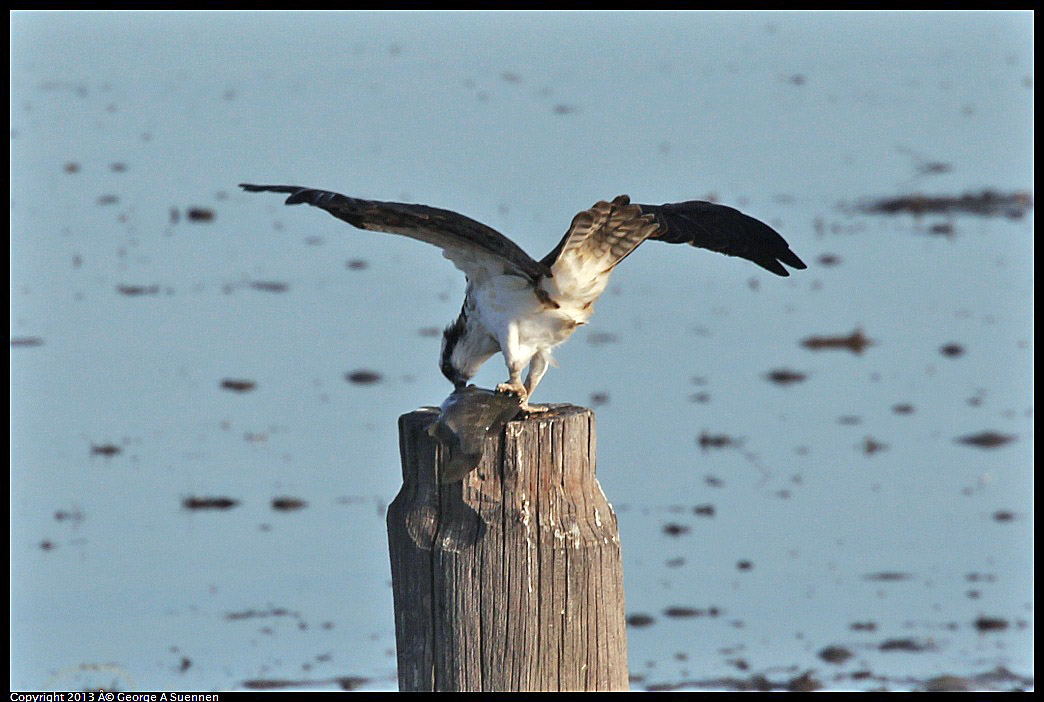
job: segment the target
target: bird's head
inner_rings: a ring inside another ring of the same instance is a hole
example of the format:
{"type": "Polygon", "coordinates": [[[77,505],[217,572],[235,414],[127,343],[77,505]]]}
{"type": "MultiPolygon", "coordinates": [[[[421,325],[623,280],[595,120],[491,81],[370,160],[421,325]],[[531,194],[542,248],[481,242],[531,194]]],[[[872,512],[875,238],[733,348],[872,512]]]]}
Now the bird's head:
{"type": "Polygon", "coordinates": [[[440,359],[440,369],[443,374],[454,386],[455,390],[459,390],[465,387],[472,374],[467,374],[461,361],[462,340],[466,331],[466,320],[462,314],[458,319],[444,329],[443,335],[440,359]]]}
{"type": "Polygon", "coordinates": [[[466,305],[456,320],[446,328],[443,334],[442,349],[440,359],[440,368],[445,377],[453,383],[456,390],[463,389],[471,378],[475,376],[484,362],[499,349],[498,343],[480,323],[469,315],[466,305]]]}

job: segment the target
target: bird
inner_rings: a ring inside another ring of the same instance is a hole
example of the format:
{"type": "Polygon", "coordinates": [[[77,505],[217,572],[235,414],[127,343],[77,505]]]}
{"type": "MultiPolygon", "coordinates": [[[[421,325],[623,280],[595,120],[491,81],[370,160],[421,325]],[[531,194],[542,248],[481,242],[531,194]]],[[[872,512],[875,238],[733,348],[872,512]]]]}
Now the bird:
{"type": "Polygon", "coordinates": [[[495,391],[515,395],[523,411],[537,413],[548,408],[528,402],[553,360],[552,351],[592,318],[594,302],[603,294],[613,269],[646,240],[689,245],[748,260],[781,277],[790,275],[784,264],[799,271],[807,267],[782,236],[770,226],[729,206],[699,200],[653,205],[631,203],[627,194],[600,201],[577,214],[556,246],[539,261],[532,258],[512,240],[492,228],[457,212],[424,205],[361,199],[326,190],[298,186],[239,184],[244,191],[287,194],[286,205],[310,204],[360,229],[401,235],[435,245],[468,279],[460,315],[443,330],[439,368],[458,393],[492,355],[502,353],[508,370],[508,381],[498,384],[495,391]],[[529,367],[524,382],[521,374],[529,367]]]}

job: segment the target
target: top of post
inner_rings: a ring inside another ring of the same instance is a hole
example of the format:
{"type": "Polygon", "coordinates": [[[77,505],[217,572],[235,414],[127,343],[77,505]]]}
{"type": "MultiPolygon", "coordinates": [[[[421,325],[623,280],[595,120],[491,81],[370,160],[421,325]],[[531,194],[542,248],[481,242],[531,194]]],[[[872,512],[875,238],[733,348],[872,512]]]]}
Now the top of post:
{"type": "MultiPolygon", "coordinates": [[[[568,403],[550,403],[539,406],[548,407],[548,412],[521,412],[515,417],[508,423],[524,423],[543,420],[563,418],[589,412],[593,414],[593,409],[568,403]]],[[[440,408],[435,406],[422,406],[414,410],[403,414],[401,418],[415,417],[419,419],[426,419],[430,421],[436,418],[440,412],[440,408]]]]}
{"type": "Polygon", "coordinates": [[[588,436],[593,433],[594,412],[590,409],[565,403],[548,404],[546,412],[525,412],[517,410],[513,405],[503,406],[500,396],[490,400],[488,395],[468,396],[458,405],[444,404],[442,408],[423,407],[401,416],[399,422],[401,436],[416,436],[441,448],[438,460],[438,482],[445,484],[456,482],[466,477],[484,461],[494,461],[505,440],[525,440],[527,444],[535,442],[530,450],[539,445],[538,435],[549,430],[570,437],[588,436]]]}

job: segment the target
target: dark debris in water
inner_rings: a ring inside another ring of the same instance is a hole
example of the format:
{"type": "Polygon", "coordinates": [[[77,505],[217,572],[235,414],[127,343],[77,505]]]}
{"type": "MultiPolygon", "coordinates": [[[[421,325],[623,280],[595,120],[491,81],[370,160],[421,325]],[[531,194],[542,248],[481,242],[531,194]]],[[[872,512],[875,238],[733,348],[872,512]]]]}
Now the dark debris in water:
{"type": "Polygon", "coordinates": [[[227,497],[198,497],[194,496],[183,499],[182,505],[185,509],[194,510],[207,510],[211,509],[222,510],[227,510],[239,504],[238,500],[227,497]]]}
{"type": "Polygon", "coordinates": [[[252,609],[226,613],[225,619],[232,621],[273,617],[290,617],[300,619],[300,614],[282,607],[270,607],[266,610],[260,610],[252,609]]]}
{"type": "Polygon", "coordinates": [[[888,445],[878,441],[871,437],[866,437],[862,445],[862,449],[865,455],[870,456],[874,455],[874,454],[887,449],[888,445]]]}
{"type": "Polygon", "coordinates": [[[974,622],[975,628],[981,633],[1006,630],[1009,626],[1008,620],[999,617],[979,616],[974,622]]]}
{"type": "Polygon", "coordinates": [[[692,529],[688,526],[671,522],[663,526],[663,531],[666,535],[675,537],[689,533],[692,529]]]}
{"type": "Polygon", "coordinates": [[[822,682],[813,676],[812,671],[807,671],[791,679],[787,683],[784,689],[793,692],[810,692],[820,690],[823,686],[822,682]]]}
{"type": "Polygon", "coordinates": [[[382,380],[382,375],[378,372],[366,369],[361,369],[346,373],[345,377],[348,382],[359,385],[369,385],[377,383],[382,380]]]}
{"type": "Polygon", "coordinates": [[[993,689],[1002,689],[1009,691],[1013,689],[1022,690],[1030,690],[1034,684],[1033,678],[1019,675],[1002,666],[999,666],[993,670],[975,675],[970,677],[971,688],[976,690],[993,689]]]}
{"type": "Polygon", "coordinates": [[[642,613],[634,613],[626,617],[626,622],[628,626],[639,628],[647,627],[655,623],[655,619],[650,615],[642,613]]]}
{"type": "Polygon", "coordinates": [[[278,511],[292,511],[302,509],[307,506],[307,502],[301,499],[292,497],[277,497],[272,500],[271,504],[272,508],[278,511]]]}
{"type": "Polygon", "coordinates": [[[807,377],[806,374],[788,369],[775,369],[765,374],[766,379],[774,383],[781,385],[788,385],[804,381],[807,377]]]}
{"type": "Polygon", "coordinates": [[[254,690],[272,690],[285,688],[306,687],[312,687],[328,685],[337,685],[341,690],[352,691],[370,682],[369,678],[358,676],[343,676],[334,678],[313,680],[309,679],[257,679],[247,680],[242,683],[243,688],[254,690]]]}
{"type": "Polygon", "coordinates": [[[156,295],[160,293],[161,288],[158,284],[146,285],[132,285],[120,284],[116,286],[117,292],[125,296],[129,296],[133,297],[138,296],[156,295]]]}
{"type": "Polygon", "coordinates": [[[215,221],[216,215],[212,209],[200,207],[190,207],[186,212],[186,217],[190,222],[205,223],[215,221]]]}
{"type": "Polygon", "coordinates": [[[889,571],[882,571],[880,572],[867,574],[862,577],[862,580],[882,582],[893,582],[904,581],[912,579],[913,575],[905,572],[889,571]]]}
{"type": "Polygon", "coordinates": [[[725,434],[710,434],[702,431],[697,440],[699,447],[704,450],[726,448],[738,446],[740,442],[736,439],[725,434]]]}
{"type": "Polygon", "coordinates": [[[721,611],[718,607],[698,608],[683,606],[674,606],[664,609],[663,616],[671,618],[685,618],[714,617],[720,616],[721,611]]]}
{"type": "Polygon", "coordinates": [[[881,214],[885,215],[910,214],[917,216],[929,214],[949,215],[954,214],[972,214],[982,216],[1001,216],[1013,219],[1022,218],[1033,206],[1032,197],[1029,192],[1021,191],[1010,193],[1002,193],[991,190],[984,190],[977,193],[967,193],[957,196],[932,196],[917,194],[897,197],[870,199],[857,205],[858,210],[867,214],[881,214]]]}
{"type": "Polygon", "coordinates": [[[987,430],[976,434],[959,437],[954,440],[958,443],[984,448],[994,448],[1002,446],[1015,440],[1018,436],[1004,434],[997,432],[987,430]]]}
{"type": "Polygon", "coordinates": [[[276,293],[283,293],[289,291],[289,284],[277,281],[254,281],[250,283],[250,287],[260,291],[276,293]]]}
{"type": "Polygon", "coordinates": [[[91,444],[90,451],[91,455],[97,455],[109,457],[115,456],[122,452],[123,449],[119,446],[109,443],[104,444],[91,444]]]}
{"type": "Polygon", "coordinates": [[[965,580],[968,582],[987,582],[992,583],[997,581],[997,575],[990,573],[986,573],[972,572],[965,575],[965,580]]]}
{"type": "Polygon", "coordinates": [[[10,340],[10,347],[35,347],[43,345],[44,341],[41,337],[12,337],[10,340]]]}
{"type": "Polygon", "coordinates": [[[251,380],[241,379],[222,379],[220,386],[221,388],[227,390],[241,393],[251,391],[256,388],[256,382],[251,380]]]}
{"type": "Polygon", "coordinates": [[[873,344],[872,340],[867,337],[861,329],[857,329],[847,336],[809,336],[800,343],[805,348],[815,351],[833,349],[846,349],[856,354],[861,354],[865,349],[873,344]]]}
{"type": "Polygon", "coordinates": [[[970,406],[974,407],[978,407],[982,406],[986,396],[986,391],[980,388],[976,392],[976,394],[966,400],[966,403],[970,406]]]}
{"type": "Polygon", "coordinates": [[[964,353],[964,349],[962,345],[955,343],[949,343],[940,347],[940,353],[944,356],[952,358],[959,357],[964,353]]]}
{"type": "MultiPolygon", "coordinates": [[[[742,691],[809,691],[825,689],[849,690],[851,685],[838,684],[846,680],[862,683],[876,683],[882,692],[889,689],[904,690],[922,690],[932,692],[967,691],[1004,691],[1033,689],[1034,678],[1019,675],[1000,665],[994,670],[974,675],[945,674],[925,679],[879,675],[867,670],[861,670],[833,677],[831,685],[816,678],[813,671],[807,671],[790,679],[774,680],[763,674],[753,674],[745,678],[727,677],[649,684],[644,687],[649,691],[670,691],[684,689],[696,689],[742,691]]],[[[644,676],[632,676],[632,682],[644,682],[644,676]]],[[[750,668],[743,660],[743,665],[737,666],[741,671],[750,668]]]]}
{"type": "Polygon", "coordinates": [[[968,678],[955,675],[941,675],[926,680],[924,684],[924,690],[927,692],[967,692],[972,690],[972,682],[968,678]]]}
{"type": "Polygon", "coordinates": [[[877,649],[883,652],[908,652],[915,653],[928,651],[937,649],[932,640],[917,639],[909,637],[887,639],[880,644],[877,649]]]}
{"type": "Polygon", "coordinates": [[[848,649],[842,646],[832,645],[819,650],[817,656],[826,662],[839,665],[852,658],[854,654],[848,649]]]}
{"type": "Polygon", "coordinates": [[[59,522],[69,522],[74,524],[79,524],[84,518],[83,513],[77,508],[73,510],[56,510],[53,516],[55,520],[59,522]]]}
{"type": "Polygon", "coordinates": [[[775,691],[789,691],[796,692],[815,691],[823,688],[822,682],[815,678],[812,671],[807,671],[790,679],[773,681],[761,674],[755,674],[745,678],[725,677],[700,680],[689,680],[672,683],[659,683],[647,685],[645,689],[652,692],[667,692],[676,690],[696,688],[718,690],[762,692],[775,691]]]}

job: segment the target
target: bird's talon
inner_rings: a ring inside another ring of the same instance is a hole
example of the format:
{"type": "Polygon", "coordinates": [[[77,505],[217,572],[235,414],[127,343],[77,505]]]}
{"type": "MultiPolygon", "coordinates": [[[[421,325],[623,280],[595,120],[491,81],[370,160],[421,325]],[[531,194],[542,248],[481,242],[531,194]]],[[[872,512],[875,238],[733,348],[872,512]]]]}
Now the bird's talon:
{"type": "Polygon", "coordinates": [[[521,400],[524,405],[528,395],[525,388],[522,384],[504,383],[499,383],[496,388],[497,393],[515,395],[522,399],[521,400]]]}
{"type": "Polygon", "coordinates": [[[524,384],[516,384],[510,383],[500,383],[496,388],[496,392],[503,394],[508,394],[518,398],[521,411],[529,413],[540,413],[547,412],[549,408],[545,406],[535,405],[530,405],[528,401],[529,394],[524,384]]]}

